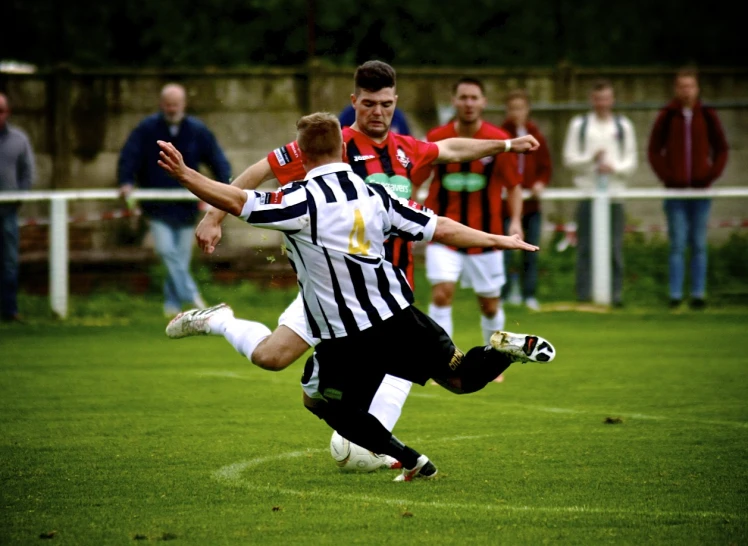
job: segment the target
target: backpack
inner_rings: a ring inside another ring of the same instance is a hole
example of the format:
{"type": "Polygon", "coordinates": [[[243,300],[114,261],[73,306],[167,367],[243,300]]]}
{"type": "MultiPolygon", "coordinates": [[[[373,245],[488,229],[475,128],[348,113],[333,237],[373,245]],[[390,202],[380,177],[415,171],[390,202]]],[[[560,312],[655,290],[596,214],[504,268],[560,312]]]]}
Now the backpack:
{"type": "MultiPolygon", "coordinates": [[[[625,133],[623,128],[622,117],[618,114],[614,114],[614,120],[616,127],[616,139],[618,143],[620,155],[623,157],[625,140],[625,133]]],[[[580,153],[584,153],[586,142],[586,133],[590,114],[588,113],[583,116],[578,139],[580,153]]]]}

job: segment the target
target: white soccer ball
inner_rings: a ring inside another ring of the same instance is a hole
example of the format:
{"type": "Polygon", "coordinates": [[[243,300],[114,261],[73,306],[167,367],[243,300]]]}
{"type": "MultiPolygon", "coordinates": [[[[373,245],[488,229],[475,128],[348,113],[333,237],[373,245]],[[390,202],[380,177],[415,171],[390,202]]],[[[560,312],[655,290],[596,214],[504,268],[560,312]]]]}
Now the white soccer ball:
{"type": "Polygon", "coordinates": [[[338,467],[345,471],[364,472],[371,472],[376,470],[383,466],[385,462],[382,457],[360,446],[349,441],[336,432],[334,432],[331,438],[330,445],[330,452],[338,467]]]}

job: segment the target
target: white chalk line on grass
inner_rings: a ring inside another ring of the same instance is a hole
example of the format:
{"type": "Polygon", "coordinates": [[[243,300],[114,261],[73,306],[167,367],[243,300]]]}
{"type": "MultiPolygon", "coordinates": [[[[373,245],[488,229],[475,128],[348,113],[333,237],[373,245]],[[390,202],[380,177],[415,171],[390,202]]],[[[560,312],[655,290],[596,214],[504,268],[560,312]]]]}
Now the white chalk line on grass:
{"type": "MultiPolygon", "coordinates": [[[[518,505],[473,503],[463,503],[386,498],[359,493],[342,493],[338,490],[332,491],[313,489],[302,491],[279,486],[253,483],[242,475],[248,470],[255,467],[328,451],[327,449],[307,449],[251,459],[225,466],[212,473],[212,477],[218,482],[233,487],[257,491],[264,491],[302,497],[323,497],[361,502],[369,502],[408,508],[416,506],[430,508],[465,510],[477,510],[515,512],[533,512],[559,514],[595,514],[621,516],[621,517],[640,516],[652,518],[695,518],[746,519],[746,515],[741,515],[707,511],[661,511],[601,508],[586,506],[551,507],[518,505]]],[[[459,436],[440,439],[441,442],[461,441],[494,436],[492,433],[487,435],[459,436]]],[[[404,487],[401,485],[393,485],[393,487],[404,487]]]]}
{"type": "Polygon", "coordinates": [[[677,417],[649,415],[637,413],[624,413],[612,411],[600,411],[578,410],[565,408],[521,405],[523,408],[550,413],[567,414],[586,414],[597,413],[642,420],[669,421],[673,421],[688,422],[697,424],[708,425],[731,426],[741,428],[748,428],[748,423],[745,422],[703,419],[687,417],[677,417]]]}

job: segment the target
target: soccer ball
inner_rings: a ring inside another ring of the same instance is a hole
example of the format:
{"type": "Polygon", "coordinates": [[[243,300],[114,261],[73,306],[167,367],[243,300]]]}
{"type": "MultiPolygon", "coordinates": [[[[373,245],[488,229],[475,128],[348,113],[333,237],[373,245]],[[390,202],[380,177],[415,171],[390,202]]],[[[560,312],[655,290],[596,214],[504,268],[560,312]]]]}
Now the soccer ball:
{"type": "Polygon", "coordinates": [[[369,451],[362,447],[347,440],[336,432],[334,432],[331,438],[330,445],[330,452],[337,465],[341,470],[359,472],[372,472],[382,467],[385,463],[382,457],[369,451]]]}

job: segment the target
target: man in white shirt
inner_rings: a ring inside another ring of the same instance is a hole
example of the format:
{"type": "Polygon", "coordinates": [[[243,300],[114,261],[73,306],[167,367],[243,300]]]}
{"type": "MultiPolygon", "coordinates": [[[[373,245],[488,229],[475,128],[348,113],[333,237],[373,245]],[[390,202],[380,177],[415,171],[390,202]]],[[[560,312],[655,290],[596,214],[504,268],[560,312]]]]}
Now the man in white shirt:
{"type": "MultiPolygon", "coordinates": [[[[603,80],[594,84],[590,96],[592,111],[574,117],[569,124],[563,150],[563,164],[572,171],[574,185],[580,189],[591,190],[602,187],[615,191],[625,188],[628,180],[637,167],[637,148],[633,125],[627,117],[613,113],[615,99],[613,87],[610,82],[603,80]]],[[[577,214],[577,241],[576,294],[579,301],[591,301],[591,201],[584,200],[579,203],[577,214]]],[[[611,221],[613,272],[612,303],[619,308],[623,303],[623,237],[625,225],[624,207],[622,201],[613,201],[611,207],[611,221]]]]}
{"type": "MultiPolygon", "coordinates": [[[[296,270],[310,335],[321,339],[302,376],[305,407],[349,440],[373,452],[387,454],[401,462],[405,470],[395,481],[434,477],[436,469],[428,458],[399,441],[367,410],[370,397],[387,373],[423,385],[430,377],[449,390],[459,394],[479,391],[514,362],[552,361],[556,353],[551,344],[538,336],[495,331],[489,343],[462,353],[440,326],[413,306],[413,293],[401,270],[385,259],[384,242],[394,232],[409,240],[436,241],[455,246],[539,250],[518,238],[495,235],[472,229],[396,196],[380,184],[367,185],[342,159],[344,147],[339,122],[332,114],[318,113],[303,117],[297,124],[299,146],[304,155],[305,181],[289,183],[276,192],[260,192],[219,184],[186,167],[180,154],[172,144],[161,141],[160,166],[201,199],[258,227],[283,231],[289,259],[296,270]],[[407,331],[407,339],[396,345],[387,342],[400,336],[407,331]]],[[[223,304],[212,308],[181,313],[167,327],[167,335],[174,338],[200,334],[223,335],[241,353],[257,324],[235,318],[230,308],[223,304]]],[[[537,149],[534,138],[524,151],[537,149]]]]}

